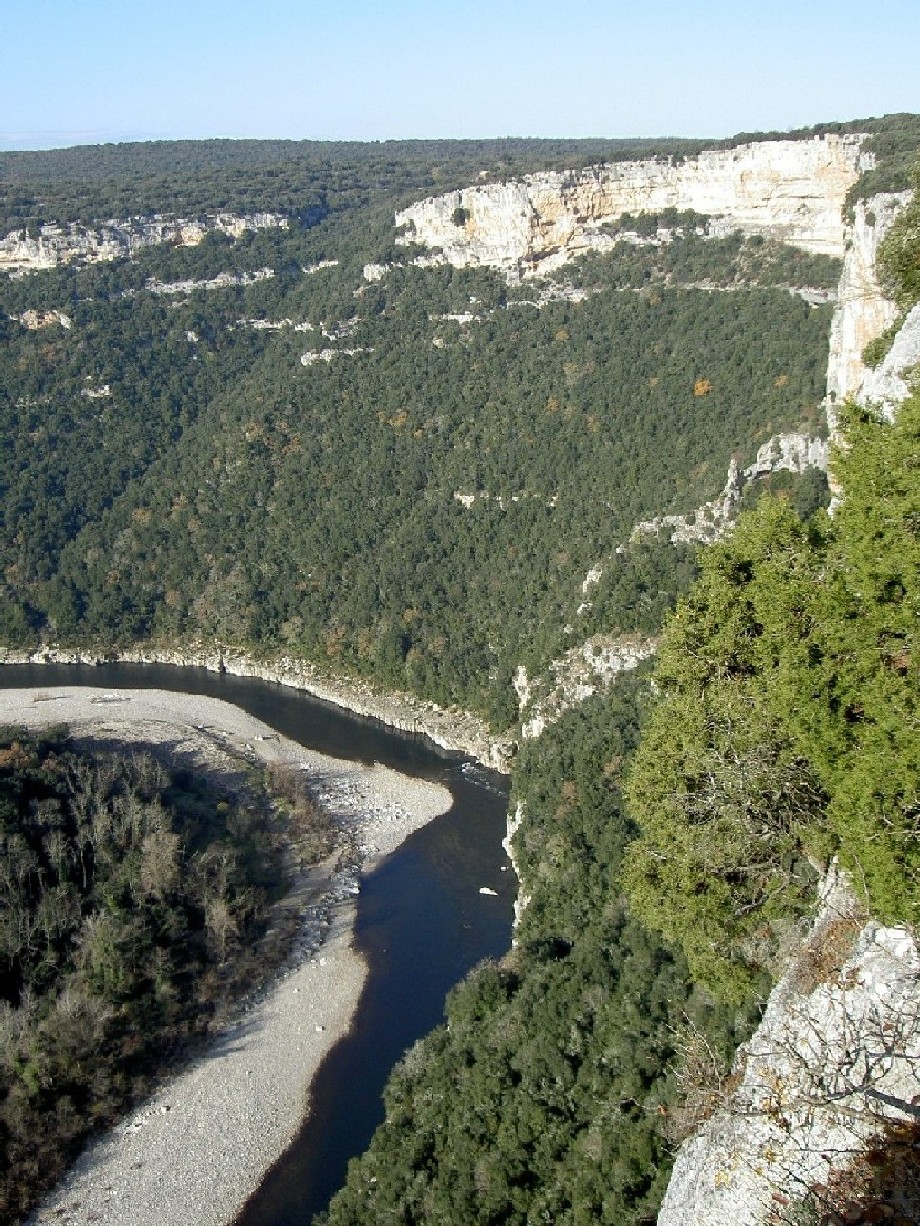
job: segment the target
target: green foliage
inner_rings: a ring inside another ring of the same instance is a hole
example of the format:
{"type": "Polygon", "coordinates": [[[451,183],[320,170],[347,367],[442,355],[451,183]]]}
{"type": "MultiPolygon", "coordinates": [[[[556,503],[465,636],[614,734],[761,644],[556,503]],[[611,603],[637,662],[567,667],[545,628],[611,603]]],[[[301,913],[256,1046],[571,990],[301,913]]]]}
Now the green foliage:
{"type": "Polygon", "coordinates": [[[871,133],[863,151],[874,155],[875,167],[864,172],[848,195],[848,205],[857,199],[867,199],[878,193],[903,191],[911,186],[913,172],[920,147],[920,114],[898,113],[875,119],[854,123],[854,129],[871,133]]]}
{"type": "Polygon", "coordinates": [[[665,616],[673,607],[679,593],[685,591],[696,576],[697,547],[689,544],[675,543],[642,533],[637,539],[619,547],[605,563],[598,583],[587,593],[592,606],[580,618],[578,626],[579,639],[598,631],[608,634],[657,633],[665,616]]]}
{"type": "Polygon", "coordinates": [[[43,221],[70,222],[171,213],[190,218],[215,210],[243,212],[281,211],[309,227],[336,213],[383,199],[400,202],[461,187],[478,178],[500,181],[537,169],[579,169],[589,163],[699,152],[707,143],[697,140],[543,140],[501,139],[476,141],[388,141],[383,143],[230,140],[138,142],[35,152],[0,152],[0,232],[27,226],[34,232],[43,221]]]}
{"type": "MultiPolygon", "coordinates": [[[[800,621],[786,668],[793,679],[798,669],[803,690],[810,695],[816,709],[807,713],[803,703],[788,703],[790,724],[831,795],[829,813],[845,862],[865,884],[873,910],[887,920],[915,922],[920,911],[920,848],[917,825],[920,808],[920,750],[915,734],[920,676],[920,485],[917,478],[917,458],[920,447],[920,396],[902,404],[894,425],[865,414],[852,414],[835,468],[845,496],[833,522],[822,584],[812,585],[810,606],[803,611],[812,629],[800,621]]],[[[791,697],[786,686],[776,692],[777,704],[791,697]]]]}
{"type": "Polygon", "coordinates": [[[896,303],[902,312],[906,312],[920,301],[920,162],[914,166],[912,173],[913,199],[898,215],[890,230],[880,245],[877,257],[877,267],[882,288],[896,303]]]}
{"type": "Polygon", "coordinates": [[[0,1221],[19,1220],[39,1195],[51,1185],[91,1132],[112,1121],[191,1040],[205,1033],[214,1008],[254,978],[244,953],[263,929],[267,910],[281,887],[281,827],[257,792],[230,795],[187,773],[171,771],[143,752],[89,752],[75,747],[64,728],[35,736],[13,729],[0,730],[0,1186],[0,1221]]]}
{"type": "Polygon", "coordinates": [[[659,1128],[676,1099],[676,1085],[667,1068],[676,1034],[688,1017],[708,1031],[715,1051],[730,1050],[738,1036],[732,1014],[713,1008],[692,988],[681,960],[670,955],[647,930],[629,917],[612,883],[631,829],[620,804],[620,773],[637,740],[646,684],[633,676],[606,697],[589,701],[523,749],[515,768],[512,804],[523,806],[524,820],[514,841],[523,891],[529,900],[518,929],[516,948],[501,965],[487,964],[450,995],[446,1025],[413,1049],[394,1073],[386,1090],[386,1118],[365,1155],[351,1165],[347,1186],[335,1197],[325,1220],[330,1226],[391,1221],[468,1226],[472,1223],[637,1223],[652,1219],[667,1181],[671,1156],[659,1128]]]}
{"type": "Polygon", "coordinates": [[[890,326],[883,331],[880,335],[866,345],[862,352],[862,361],[868,367],[875,369],[883,362],[904,322],[905,317],[902,312],[890,326]]]}
{"type": "Polygon", "coordinates": [[[765,702],[759,670],[761,645],[777,576],[790,575],[805,529],[788,506],[765,498],[754,513],[742,517],[730,541],[706,551],[701,558],[702,576],[672,618],[660,647],[656,674],[663,696],[634,765],[629,787],[630,810],[642,826],[642,836],[630,849],[623,879],[636,911],[685,951],[693,974],[726,998],[737,999],[758,986],[757,969],[768,965],[776,943],[771,921],[802,913],[814,881],[805,864],[801,830],[819,822],[825,800],[809,768],[765,702]]]}
{"type": "Polygon", "coordinates": [[[643,832],[627,853],[624,879],[636,912],[683,949],[694,973],[726,999],[739,999],[752,989],[787,929],[806,908],[813,876],[806,867],[836,853],[866,893],[871,912],[889,921],[915,921],[920,911],[920,760],[916,736],[920,594],[920,492],[916,472],[920,425],[920,399],[902,405],[896,425],[850,413],[834,466],[845,496],[835,515],[803,524],[788,506],[767,499],[740,520],[732,539],[707,551],[701,560],[702,576],[669,623],[661,645],[656,675],[662,696],[634,764],[628,791],[630,810],[643,832]]]}
{"type": "MultiPolygon", "coordinates": [[[[619,243],[610,252],[586,254],[554,275],[554,280],[586,288],[651,289],[660,285],[702,285],[734,290],[763,288],[836,288],[840,275],[841,261],[834,257],[810,254],[785,244],[759,236],[745,237],[739,232],[723,237],[708,237],[692,229],[663,243],[637,247],[619,243]]],[[[635,228],[637,220],[625,215],[616,225],[616,231],[635,228]]],[[[646,224],[639,228],[643,232],[651,227],[646,224]]],[[[651,214],[651,220],[657,224],[659,218],[651,214]]]]}
{"type": "MultiPolygon", "coordinates": [[[[169,644],[204,635],[264,652],[292,651],[435,699],[479,708],[495,722],[514,715],[510,673],[519,660],[538,670],[567,644],[560,628],[572,619],[583,576],[638,520],[665,510],[689,510],[719,490],[732,452],[748,453],[777,428],[793,428],[815,414],[821,393],[826,315],[776,289],[728,297],[664,286],[652,299],[621,294],[612,276],[589,301],[533,308],[507,305],[505,285],[489,271],[396,267],[381,284],[362,285],[359,257],[347,254],[367,221],[358,214],[333,243],[321,224],[305,234],[266,233],[237,244],[205,243],[189,253],[145,251],[137,262],[37,275],[2,287],[11,314],[37,300],[68,303],[74,328],[15,329],[1,355],[0,415],[11,444],[2,467],[2,633],[9,642],[33,642],[40,636],[99,644],[151,638],[169,644]],[[290,277],[167,299],[143,291],[145,281],[257,269],[296,266],[290,277]],[[300,353],[330,342],[288,329],[256,331],[238,322],[253,317],[348,328],[341,345],[365,351],[303,368],[300,353]],[[341,255],[340,266],[306,276],[299,269],[341,255]],[[472,308],[482,319],[464,326],[441,317],[472,308]],[[708,397],[693,396],[694,382],[704,374],[713,386],[708,397]],[[107,386],[111,394],[94,399],[83,394],[107,386]],[[468,509],[455,495],[475,495],[468,509]]],[[[672,591],[669,558],[611,569],[602,605],[608,624],[652,630],[672,591]]],[[[586,631],[603,628],[599,610],[586,631]]]]}
{"type": "Polygon", "coordinates": [[[615,222],[607,224],[602,228],[609,233],[634,232],[646,237],[654,237],[660,229],[693,229],[697,227],[705,227],[709,218],[692,210],[678,210],[674,208],[667,208],[657,212],[641,213],[635,216],[627,212],[622,214],[615,222]]]}
{"type": "Polygon", "coordinates": [[[747,485],[741,495],[740,510],[752,510],[763,496],[769,496],[785,500],[802,521],[809,520],[817,511],[828,508],[831,498],[827,475],[819,469],[811,468],[801,473],[781,470],[768,474],[747,485]]]}
{"type": "MultiPolygon", "coordinates": [[[[496,729],[514,720],[516,663],[534,673],[590,632],[651,631],[696,572],[696,552],[643,539],[614,552],[640,518],[691,510],[720,491],[730,457],[746,458],[775,431],[819,423],[830,307],[811,308],[787,288],[835,283],[837,264],[767,242],[685,236],[663,247],[617,248],[567,271],[591,296],[534,307],[489,270],[412,267],[413,250],[394,247],[393,209],[413,198],[548,165],[567,170],[600,158],[693,154],[702,143],[492,142],[317,146],[279,142],[191,142],[0,157],[7,226],[162,212],[283,210],[294,225],[186,248],[155,248],[107,266],[59,269],[0,284],[0,427],[0,638],[21,643],[221,640],[269,656],[284,652],[485,712],[496,729]],[[156,297],[148,285],[266,268],[276,275],[253,284],[156,297]],[[31,331],[8,316],[35,308],[67,311],[75,326],[31,331]],[[588,610],[576,615],[586,572],[606,560],[588,610]],[[363,281],[367,261],[395,264],[380,283],[363,281]],[[300,355],[330,347],[355,352],[304,365],[300,355]]],[[[667,1068],[680,1027],[698,1027],[722,1056],[746,1024],[735,1012],[808,899],[812,860],[839,846],[850,863],[864,832],[826,802],[837,795],[831,716],[812,730],[819,746],[781,712],[803,657],[835,702],[839,675],[807,655],[826,563],[840,568],[835,527],[802,524],[825,491],[803,481],[780,490],[786,505],[764,507],[715,553],[665,642],[661,702],[632,775],[643,839],[628,851],[635,827],[620,798],[620,775],[637,742],[645,683],[632,677],[521,749],[513,784],[525,816],[514,845],[528,902],[513,954],[456,989],[446,1026],[408,1055],[387,1090],[387,1121],[330,1212],[334,1222],[640,1222],[654,1214],[670,1165],[659,1127],[679,1098],[667,1068]],[[613,885],[624,859],[637,900],[631,913],[613,885]],[[732,1004],[725,1010],[692,984],[687,962],[732,1004]],[[685,950],[673,953],[639,922],[644,914],[685,950]]],[[[187,782],[146,832],[151,890],[138,891],[145,841],[92,860],[86,883],[98,912],[71,891],[72,876],[45,878],[66,891],[23,911],[45,936],[9,966],[14,993],[61,975],[81,975],[75,1006],[53,1005],[75,1032],[104,1028],[141,1009],[193,1029],[188,956],[206,959],[233,945],[235,916],[202,907],[202,893],[224,880],[224,837],[183,819],[187,782]]],[[[50,1056],[15,1028],[12,1104],[46,1093],[50,1056]]],[[[235,851],[231,874],[253,872],[239,898],[264,885],[264,857],[251,841],[235,851]]],[[[32,843],[11,841],[9,859],[35,884],[32,843]]],[[[65,1148],[73,1123],[64,1098],[48,1106],[65,1148]]],[[[888,650],[894,674],[918,658],[898,642],[888,650]]],[[[80,1036],[59,1045],[75,1068],[86,1062],[80,1036]]],[[[889,815],[910,825],[905,783],[889,815]]],[[[132,1072],[114,1072],[115,1098],[129,1094],[132,1072]]]]}

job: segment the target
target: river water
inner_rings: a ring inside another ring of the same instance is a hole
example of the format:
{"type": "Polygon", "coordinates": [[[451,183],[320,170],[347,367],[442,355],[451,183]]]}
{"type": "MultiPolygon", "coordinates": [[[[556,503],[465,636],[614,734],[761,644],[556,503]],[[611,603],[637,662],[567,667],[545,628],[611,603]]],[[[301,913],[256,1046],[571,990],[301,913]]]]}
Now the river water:
{"type": "Polygon", "coordinates": [[[351,1032],[329,1054],[316,1077],[308,1122],[239,1218],[237,1226],[302,1226],[324,1207],[343,1180],[349,1159],[363,1151],[383,1115],[381,1093],[390,1069],[408,1047],[442,1020],[444,996],[481,959],[501,956],[509,947],[516,881],[502,847],[508,801],[506,780],[418,737],[397,732],[275,683],[162,665],[18,666],[0,667],[1,687],[89,685],[111,689],[154,688],[219,697],[240,707],[304,746],[338,757],[383,765],[448,786],[454,800],[450,811],[415,833],[364,882],[358,900],[355,942],[371,968],[351,1032]],[[496,894],[480,894],[484,886],[496,894]]]}

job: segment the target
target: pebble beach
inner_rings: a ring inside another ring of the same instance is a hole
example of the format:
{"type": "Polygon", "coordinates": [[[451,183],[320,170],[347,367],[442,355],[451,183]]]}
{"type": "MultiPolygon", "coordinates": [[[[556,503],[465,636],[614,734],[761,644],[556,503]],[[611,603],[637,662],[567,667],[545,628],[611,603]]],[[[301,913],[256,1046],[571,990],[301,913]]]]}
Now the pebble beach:
{"type": "Polygon", "coordinates": [[[451,792],[437,784],[413,779],[377,764],[370,767],[307,750],[232,705],[214,698],[160,691],[51,687],[39,689],[0,691],[0,723],[33,727],[67,723],[75,736],[89,739],[167,744],[173,754],[214,766],[220,757],[288,763],[311,773],[315,794],[357,851],[345,866],[338,857],[299,876],[290,903],[299,908],[300,932],[289,965],[217,1035],[208,1051],[83,1153],[66,1179],[29,1220],[31,1224],[139,1226],[229,1225],[299,1129],[307,1113],[310,1085],[325,1055],[349,1029],[366,978],[366,965],[351,946],[360,876],[414,831],[451,807],[451,792]]]}

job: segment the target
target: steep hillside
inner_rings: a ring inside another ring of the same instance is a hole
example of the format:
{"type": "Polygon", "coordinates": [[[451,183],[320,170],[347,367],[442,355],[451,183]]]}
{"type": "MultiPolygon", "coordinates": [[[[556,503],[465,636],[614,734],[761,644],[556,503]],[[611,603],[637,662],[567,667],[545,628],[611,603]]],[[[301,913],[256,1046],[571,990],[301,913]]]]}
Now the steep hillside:
{"type": "Polygon", "coordinates": [[[697,977],[721,998],[741,997],[765,966],[785,968],[756,1033],[738,1052],[730,1080],[716,1068],[695,1091],[709,1094],[708,1122],[681,1151],[660,1219],[662,1226],[693,1220],[703,1226],[732,1222],[918,1220],[916,1047],[920,1030],[916,926],[918,911],[917,835],[920,789],[917,737],[920,485],[916,473],[920,428],[920,394],[907,392],[920,367],[916,317],[920,206],[915,195],[879,248],[880,279],[903,314],[880,379],[868,376],[859,392],[865,408],[845,410],[834,465],[840,500],[832,519],[817,517],[806,531],[779,508],[766,506],[739,524],[731,541],[706,555],[702,577],[664,632],[656,677],[662,696],[633,765],[629,802],[641,832],[627,852],[625,879],[634,910],[683,949],[697,977]],[[813,897],[815,872],[822,873],[820,914],[801,949],[789,959],[789,928],[813,897]]]}
{"type": "MultiPolygon", "coordinates": [[[[873,269],[883,213],[853,200],[867,181],[902,191],[900,142],[911,116],[762,145],[748,138],[725,150],[482,145],[354,148],[142,147],[136,154],[45,156],[6,162],[9,227],[40,243],[42,223],[85,227],[141,212],[199,221],[194,244],[153,243],[96,263],[77,254],[48,269],[0,279],[0,409],[7,446],[0,471],[0,637],[11,650],[142,651],[150,655],[246,659],[271,672],[308,670],[481,712],[497,731],[528,727],[514,769],[515,852],[523,888],[516,951],[456,990],[447,1027],[410,1054],[388,1091],[388,1122],[331,1211],[330,1221],[384,1221],[648,1221],[665,1187],[673,1143],[698,1121],[701,1105],[687,1099],[688,1070],[724,1070],[737,1040],[749,1032],[784,935],[791,938],[815,888],[809,861],[836,852],[852,867],[859,845],[843,807],[822,825],[836,775],[779,738],[752,765],[814,823],[806,840],[786,826],[777,851],[762,798],[752,810],[766,824],[748,880],[760,905],[779,859],[788,905],[762,917],[742,901],[730,945],[700,891],[698,924],[681,925],[663,883],[657,936],[629,913],[616,878],[625,855],[636,886],[645,878],[621,782],[651,702],[646,672],[607,686],[652,651],[669,608],[694,579],[698,544],[716,538],[767,485],[781,498],[709,562],[700,596],[719,561],[752,540],[770,556],[773,527],[808,596],[822,590],[800,549],[818,543],[831,567],[842,542],[810,518],[823,501],[829,334],[835,335],[830,389],[839,400],[864,378],[863,348],[893,319],[873,269]],[[397,234],[396,220],[438,214],[441,252],[397,234]],[[269,211],[287,222],[225,233],[207,220],[226,211],[242,218],[269,211]],[[485,205],[514,199],[527,216],[507,241],[485,205]],[[869,322],[858,310],[868,286],[883,306],[869,322]],[[837,303],[846,233],[853,239],[837,303]],[[875,168],[856,175],[875,145],[875,168]],[[584,172],[597,155],[615,164],[584,172]]],[[[879,853],[878,888],[898,915],[898,869],[879,853]]],[[[776,713],[765,704],[738,725],[749,739],[775,730],[776,713]]],[[[715,647],[744,629],[726,596],[715,647]]],[[[898,646],[889,644],[884,682],[903,683],[898,646]]],[[[859,787],[896,777],[888,758],[859,787]]],[[[811,733],[855,721],[835,711],[811,733]]],[[[792,694],[787,671],[779,670],[775,701],[792,694]]],[[[889,691],[847,700],[852,714],[889,691]]],[[[775,628],[790,651],[808,641],[775,628]]],[[[688,711],[687,736],[707,723],[688,711]]],[[[861,726],[846,752],[862,753],[861,726]]]]}
{"type": "MultiPolygon", "coordinates": [[[[186,232],[155,224],[184,243],[136,243],[129,257],[81,264],[85,233],[66,264],[3,281],[2,414],[11,448],[4,459],[1,633],[11,645],[55,642],[96,651],[140,641],[171,651],[216,644],[271,658],[281,652],[431,699],[478,709],[499,729],[515,719],[513,675],[522,663],[532,675],[595,633],[653,631],[673,592],[669,549],[627,544],[634,526],[662,514],[689,514],[719,493],[732,458],[748,467],[773,434],[819,431],[834,265],[780,244],[673,227],[665,242],[637,246],[626,239],[572,274],[577,293],[556,282],[513,296],[496,271],[434,267],[393,245],[392,211],[384,225],[378,161],[356,155],[352,167],[335,166],[335,180],[351,184],[328,214],[277,216],[186,232]],[[626,569],[608,567],[590,603],[581,598],[585,575],[624,546],[626,569]]],[[[392,174],[391,200],[420,164],[392,174]]]]}
{"type": "Polygon", "coordinates": [[[837,465],[845,499],[835,521],[802,522],[784,502],[767,504],[705,562],[705,578],[668,631],[656,685],[672,698],[658,705],[630,774],[631,804],[624,814],[618,783],[642,702],[642,679],[618,683],[608,698],[592,697],[523,747],[515,771],[513,838],[524,893],[516,949],[500,968],[485,968],[449,1001],[446,1028],[406,1058],[387,1091],[387,1121],[330,1209],[330,1224],[392,1216],[414,1221],[648,1221],[655,1209],[674,1143],[713,1120],[682,1155],[666,1204],[667,1222],[839,1221],[833,1214],[915,1212],[913,1061],[917,1032],[916,951],[906,930],[865,922],[866,901],[826,883],[823,916],[734,1072],[727,1055],[774,970],[788,958],[816,896],[816,866],[837,853],[871,885],[874,909],[892,919],[912,919],[915,910],[916,712],[916,400],[888,429],[871,414],[853,422],[837,465]],[[608,926],[623,904],[615,883],[624,845],[632,876],[633,916],[612,936],[608,926]],[[657,946],[633,921],[640,914],[668,940],[657,946]],[[697,675],[703,676],[683,695],[671,676],[697,675]],[[632,812],[646,827],[639,844],[630,841],[632,812]],[[846,672],[847,698],[839,672],[842,658],[859,661],[846,672]],[[646,1060],[650,1033],[658,1056],[646,1060]],[[484,1126],[489,1144],[474,1144],[484,1126]]]}

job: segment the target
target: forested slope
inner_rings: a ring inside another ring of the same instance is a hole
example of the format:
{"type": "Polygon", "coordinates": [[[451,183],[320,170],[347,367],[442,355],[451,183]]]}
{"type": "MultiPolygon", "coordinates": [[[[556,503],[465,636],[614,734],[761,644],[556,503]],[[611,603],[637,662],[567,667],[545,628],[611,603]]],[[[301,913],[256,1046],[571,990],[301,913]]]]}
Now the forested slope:
{"type": "Polygon", "coordinates": [[[514,843],[527,904],[516,933],[516,947],[501,964],[484,966],[448,998],[445,1025],[410,1051],[392,1077],[385,1094],[386,1118],[365,1155],[351,1165],[348,1182],[323,1220],[333,1226],[374,1222],[434,1223],[623,1223],[652,1221],[670,1171],[670,1143],[664,1125],[681,1097],[670,1065],[698,1030],[706,1033],[723,1060],[744,1033],[747,1017],[735,1010],[720,1008],[693,986],[684,961],[629,915],[615,879],[633,828],[622,802],[621,771],[635,747],[648,697],[648,677],[633,677],[563,717],[539,742],[525,742],[515,769],[512,804],[521,807],[523,823],[514,843]]]}
{"type": "MultiPolygon", "coordinates": [[[[914,926],[918,908],[918,613],[920,609],[920,393],[889,423],[868,408],[845,413],[833,463],[842,500],[832,517],[822,509],[803,519],[785,498],[767,497],[740,518],[731,537],[701,554],[701,575],[666,623],[654,670],[654,690],[641,672],[566,715],[537,742],[525,742],[514,769],[515,849],[526,904],[509,957],[474,974],[448,1001],[445,1027],[408,1054],[386,1090],[387,1119],[322,1220],[332,1226],[365,1222],[636,1222],[654,1220],[674,1147],[726,1100],[736,1079],[729,1076],[731,1050],[762,1007],[771,982],[807,930],[820,874],[835,855],[852,875],[862,915],[914,926]]],[[[885,1132],[857,1179],[842,1178],[832,1189],[775,1185],[770,1221],[888,1220],[913,1197],[917,1128],[885,1132]]],[[[881,255],[886,278],[907,307],[916,301],[917,204],[904,213],[881,255]]],[[[850,1029],[840,1067],[821,1084],[838,1086],[863,1063],[862,1035],[850,1029]]],[[[711,1171],[687,1175],[694,1188],[730,1179],[730,1160],[720,1144],[711,1171]]],[[[811,975],[831,975],[850,952],[847,945],[812,956],[811,975]]],[[[910,1060],[915,1032],[907,1020],[890,1054],[910,1060]]],[[[843,924],[850,945],[861,925],[843,924]]]]}
{"type": "MultiPolygon", "coordinates": [[[[637,149],[498,145],[327,148],[191,145],[106,151],[91,174],[85,155],[3,155],[8,225],[165,211],[278,208],[290,226],[209,238],[195,248],[160,246],[108,265],[72,265],[0,282],[0,412],[5,442],[0,473],[0,639],[10,645],[228,644],[269,659],[284,653],[484,713],[501,729],[518,714],[512,676],[520,663],[533,675],[594,632],[655,631],[693,569],[664,539],[629,540],[635,523],[670,511],[688,514],[721,491],[730,459],[749,464],[759,444],[782,430],[819,431],[831,309],[789,291],[833,284],[837,266],[763,241],[703,238],[690,223],[659,247],[621,245],[544,283],[512,288],[490,271],[425,266],[394,244],[394,207],[474,178],[635,154],[637,149]],[[604,574],[585,602],[584,577],[600,562],[604,574]]],[[[812,859],[859,851],[848,832],[881,778],[900,787],[885,816],[907,835],[914,815],[897,748],[841,785],[848,764],[897,731],[875,714],[917,680],[907,626],[885,621],[914,580],[873,570],[880,534],[846,527],[876,504],[869,492],[837,521],[803,521],[815,503],[810,493],[760,512],[710,561],[689,603],[712,638],[703,642],[741,715],[759,779],[780,780],[782,840],[743,873],[742,919],[731,915],[745,838],[735,819],[766,822],[765,802],[730,782],[727,827],[688,820],[686,874],[655,879],[654,813],[641,811],[644,777],[659,778],[642,749],[634,771],[635,815],[622,802],[623,775],[651,699],[642,676],[584,705],[519,753],[512,785],[524,819],[515,842],[527,904],[510,958],[459,987],[448,1005],[449,1024],[412,1052],[387,1091],[388,1121],[331,1211],[330,1221],[649,1221],[665,1184],[672,1141],[695,1115],[685,1093],[707,1052],[720,1064],[752,1022],[751,1003],[768,982],[774,946],[808,906],[812,859]],[[866,592],[840,583],[840,642],[811,640],[828,592],[816,578],[860,565],[875,588],[870,611],[885,647],[848,644],[843,631],[862,624],[866,592]],[[803,669],[825,706],[818,722],[778,715],[766,688],[793,711],[803,669]],[[727,860],[714,875],[692,839],[707,829],[727,860]],[[796,888],[778,909],[764,879],[778,866],[796,888]],[[624,854],[635,901],[630,915],[617,880],[624,854]],[[684,889],[698,908],[686,932],[676,921],[684,889]],[[851,646],[868,673],[834,671],[851,646]],[[661,938],[641,925],[656,901],[661,938]]],[[[878,904],[896,914],[911,900],[912,843],[877,840],[871,827],[878,904]]],[[[738,744],[709,736],[706,716],[688,714],[686,740],[659,732],[660,704],[646,745],[731,758],[738,744]]],[[[901,187],[908,116],[878,126],[879,182],[901,187]]],[[[907,461],[900,545],[912,556],[913,486],[907,461]]],[[[883,483],[894,460],[882,443],[865,475],[883,483]]],[[[875,422],[854,424],[853,440],[872,452],[875,422]]],[[[672,754],[690,795],[699,797],[698,776],[672,754]]],[[[691,671],[696,657],[673,647],[664,659],[691,671]]]]}
{"type": "MultiPolygon", "coordinates": [[[[291,215],[289,228],[211,235],[197,247],[146,247],[128,261],[53,269],[3,281],[0,404],[4,430],[0,633],[9,643],[55,642],[99,648],[141,640],[172,647],[204,639],[271,655],[283,650],[440,701],[476,708],[504,727],[515,715],[510,675],[521,661],[533,670],[596,630],[649,629],[669,590],[665,564],[644,565],[614,610],[602,590],[592,612],[575,615],[587,570],[626,541],[635,522],[668,511],[689,512],[719,491],[731,456],[750,462],[757,446],[779,430],[817,429],[830,306],[811,306],[788,289],[834,281],[834,263],[754,240],[700,238],[680,230],[665,248],[620,248],[573,271],[573,284],[513,294],[493,272],[415,266],[410,251],[392,248],[392,207],[406,184],[435,171],[417,152],[383,176],[380,151],[338,151],[310,169],[343,183],[327,215],[291,215]],[[368,261],[395,263],[379,281],[365,279],[368,261]]],[[[226,200],[233,159],[211,171],[211,205],[226,200]]],[[[454,174],[490,150],[460,148],[454,174]]],[[[100,191],[122,182],[99,173],[100,191]]]]}

